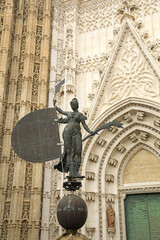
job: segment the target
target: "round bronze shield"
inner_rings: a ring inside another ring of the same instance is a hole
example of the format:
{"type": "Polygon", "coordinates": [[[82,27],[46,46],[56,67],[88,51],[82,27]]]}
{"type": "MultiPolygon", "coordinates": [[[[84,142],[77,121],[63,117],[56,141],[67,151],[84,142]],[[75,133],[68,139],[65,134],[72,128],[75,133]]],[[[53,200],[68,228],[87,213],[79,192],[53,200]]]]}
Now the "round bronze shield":
{"type": "Polygon", "coordinates": [[[60,157],[61,153],[61,147],[57,144],[60,142],[58,124],[56,120],[57,118],[57,114],[55,108],[49,108],[47,109],[43,109],[32,112],[24,116],[16,125],[13,130],[11,138],[12,147],[19,157],[27,161],[32,162],[41,162],[41,163],[46,161],[53,160],[60,157]]]}

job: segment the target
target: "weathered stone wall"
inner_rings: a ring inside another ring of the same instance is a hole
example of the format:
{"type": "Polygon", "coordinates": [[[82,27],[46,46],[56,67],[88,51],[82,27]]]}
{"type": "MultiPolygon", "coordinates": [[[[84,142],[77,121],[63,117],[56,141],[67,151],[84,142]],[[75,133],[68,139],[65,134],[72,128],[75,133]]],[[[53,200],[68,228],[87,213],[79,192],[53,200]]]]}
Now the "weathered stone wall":
{"type": "Polygon", "coordinates": [[[0,30],[0,116],[0,152],[1,156],[0,165],[0,197],[1,201],[0,206],[0,239],[5,240],[13,239],[16,240],[39,239],[41,214],[42,189],[43,169],[43,164],[33,164],[20,159],[14,152],[11,146],[11,136],[12,130],[18,120],[31,111],[43,108],[47,106],[48,92],[48,86],[50,59],[51,23],[51,0],[2,0],[0,3],[0,21],[1,25],[0,30]]]}

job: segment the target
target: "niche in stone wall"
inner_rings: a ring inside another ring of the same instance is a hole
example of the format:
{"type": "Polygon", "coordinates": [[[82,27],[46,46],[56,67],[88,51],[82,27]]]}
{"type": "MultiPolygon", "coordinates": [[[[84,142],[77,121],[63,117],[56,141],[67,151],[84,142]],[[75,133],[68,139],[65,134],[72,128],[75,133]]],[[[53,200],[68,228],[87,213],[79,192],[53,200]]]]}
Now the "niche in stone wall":
{"type": "Polygon", "coordinates": [[[141,149],[133,156],[132,157],[126,166],[124,172],[123,179],[123,183],[126,184],[140,183],[145,182],[143,183],[150,182],[160,182],[160,161],[155,155],[148,151],[144,149],[141,149]]]}

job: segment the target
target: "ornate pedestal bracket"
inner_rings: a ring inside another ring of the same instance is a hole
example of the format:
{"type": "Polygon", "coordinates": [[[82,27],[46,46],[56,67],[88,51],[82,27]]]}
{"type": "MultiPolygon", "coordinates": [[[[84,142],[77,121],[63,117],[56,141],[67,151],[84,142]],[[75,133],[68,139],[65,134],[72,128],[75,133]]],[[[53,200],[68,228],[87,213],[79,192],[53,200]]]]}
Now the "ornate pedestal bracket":
{"type": "Polygon", "coordinates": [[[75,178],[67,176],[68,180],[69,181],[63,182],[63,188],[64,188],[69,191],[74,191],[79,190],[82,185],[83,184],[79,181],[77,180],[80,179],[84,180],[82,179],[86,177],[82,176],[75,178]]]}

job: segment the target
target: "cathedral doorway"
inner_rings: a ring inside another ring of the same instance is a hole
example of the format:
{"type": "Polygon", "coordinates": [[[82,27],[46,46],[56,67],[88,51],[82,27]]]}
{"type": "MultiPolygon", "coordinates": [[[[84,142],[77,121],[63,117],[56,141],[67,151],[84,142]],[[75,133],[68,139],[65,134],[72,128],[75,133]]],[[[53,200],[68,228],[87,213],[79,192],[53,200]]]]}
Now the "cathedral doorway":
{"type": "Polygon", "coordinates": [[[125,200],[125,210],[126,230],[126,236],[127,240],[160,240],[160,193],[150,193],[148,194],[141,194],[127,195],[126,199],[125,200]]]}

